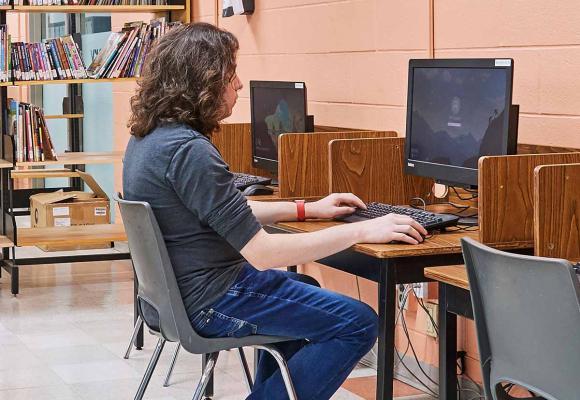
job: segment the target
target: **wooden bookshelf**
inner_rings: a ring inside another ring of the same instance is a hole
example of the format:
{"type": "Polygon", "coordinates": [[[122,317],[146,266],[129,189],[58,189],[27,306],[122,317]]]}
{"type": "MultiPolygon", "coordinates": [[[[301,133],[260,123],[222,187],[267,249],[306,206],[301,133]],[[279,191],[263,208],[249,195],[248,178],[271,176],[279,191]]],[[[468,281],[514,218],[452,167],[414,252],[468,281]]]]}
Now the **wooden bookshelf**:
{"type": "Polygon", "coordinates": [[[8,238],[5,236],[0,236],[0,248],[4,248],[13,247],[14,245],[12,241],[8,238]]]}
{"type": "Polygon", "coordinates": [[[0,159],[0,169],[10,168],[14,165],[11,162],[3,159],[0,159]]]}
{"type": "Polygon", "coordinates": [[[127,78],[112,78],[94,79],[90,78],[78,79],[56,80],[42,80],[20,81],[8,82],[1,86],[31,86],[35,85],[56,84],[71,84],[94,83],[112,83],[125,82],[136,81],[137,77],[129,77],[127,78]]]}
{"type": "Polygon", "coordinates": [[[18,228],[17,235],[17,246],[56,245],[88,244],[102,242],[125,241],[127,240],[123,224],[99,224],[97,225],[88,225],[64,227],[21,228],[18,228]]]}
{"type": "Polygon", "coordinates": [[[84,114],[63,114],[61,115],[45,115],[44,118],[47,119],[77,119],[84,118],[84,114]]]}
{"type": "Polygon", "coordinates": [[[156,13],[174,11],[180,11],[185,10],[185,5],[90,5],[86,6],[60,5],[55,5],[51,6],[14,6],[14,9],[10,6],[2,6],[8,8],[0,8],[0,10],[4,10],[17,12],[40,13],[104,13],[108,12],[127,13],[156,13]]]}
{"type": "Polygon", "coordinates": [[[8,5],[2,5],[4,6],[0,6],[0,11],[8,11],[12,10],[12,6],[8,5]]]}
{"type": "Polygon", "coordinates": [[[45,161],[23,162],[17,162],[16,166],[30,167],[33,166],[58,165],[77,165],[100,164],[106,164],[120,162],[124,154],[124,151],[115,151],[111,152],[70,152],[59,154],[57,156],[57,161],[45,161]]]}

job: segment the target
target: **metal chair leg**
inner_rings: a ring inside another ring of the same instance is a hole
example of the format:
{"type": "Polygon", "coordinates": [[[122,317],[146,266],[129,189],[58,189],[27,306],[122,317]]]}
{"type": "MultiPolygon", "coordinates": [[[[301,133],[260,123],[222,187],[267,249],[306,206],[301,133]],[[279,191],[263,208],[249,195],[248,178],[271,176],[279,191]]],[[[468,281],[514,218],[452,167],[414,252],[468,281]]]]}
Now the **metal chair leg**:
{"type": "Polygon", "coordinates": [[[239,347],[241,348],[238,348],[238,353],[242,367],[247,387],[250,394],[253,388],[253,383],[251,374],[243,348],[239,347]]]}
{"type": "Polygon", "coordinates": [[[212,375],[213,370],[216,364],[219,352],[211,353],[208,358],[206,365],[195,392],[192,400],[201,400],[202,395],[204,394],[205,388],[209,380],[212,375]]]}
{"type": "Polygon", "coordinates": [[[160,338],[157,343],[156,347],[140,384],[137,392],[133,400],[142,400],[143,397],[158,361],[164,346],[166,342],[165,339],[160,338]]]}
{"type": "Polygon", "coordinates": [[[179,342],[176,348],[169,368],[166,375],[166,378],[164,382],[163,387],[168,387],[170,383],[170,379],[177,359],[181,346],[179,342]]]}
{"type": "Polygon", "coordinates": [[[143,325],[143,321],[141,317],[142,316],[138,316],[136,321],[135,322],[134,329],[133,333],[131,337],[131,340],[124,356],[124,359],[129,359],[130,354],[132,350],[136,338],[139,331],[143,325]]]}
{"type": "Polygon", "coordinates": [[[287,393],[289,397],[289,400],[297,400],[297,396],[293,385],[287,364],[284,358],[280,352],[272,346],[268,345],[256,345],[252,347],[267,351],[272,355],[278,364],[285,384],[287,393]]]}

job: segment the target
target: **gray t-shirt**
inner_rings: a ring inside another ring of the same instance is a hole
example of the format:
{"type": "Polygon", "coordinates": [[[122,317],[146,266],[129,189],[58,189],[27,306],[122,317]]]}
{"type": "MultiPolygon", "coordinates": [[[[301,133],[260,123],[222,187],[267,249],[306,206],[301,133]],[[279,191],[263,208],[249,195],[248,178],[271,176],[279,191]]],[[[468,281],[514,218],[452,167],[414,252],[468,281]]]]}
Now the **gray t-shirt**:
{"type": "Polygon", "coordinates": [[[151,205],[162,232],[187,311],[190,316],[219,299],[228,289],[235,280],[245,260],[239,252],[261,228],[245,198],[233,185],[233,177],[219,152],[205,136],[182,124],[166,124],[156,128],[144,138],[131,137],[124,157],[123,176],[123,195],[128,200],[146,201],[151,205]]]}

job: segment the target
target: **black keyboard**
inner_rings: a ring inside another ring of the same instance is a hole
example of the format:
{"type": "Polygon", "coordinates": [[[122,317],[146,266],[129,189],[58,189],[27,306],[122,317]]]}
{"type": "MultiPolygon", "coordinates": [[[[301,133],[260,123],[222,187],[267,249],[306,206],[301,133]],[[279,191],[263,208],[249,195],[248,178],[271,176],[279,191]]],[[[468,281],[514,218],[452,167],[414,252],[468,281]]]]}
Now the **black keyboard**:
{"type": "Polygon", "coordinates": [[[258,184],[265,185],[269,185],[272,179],[268,178],[241,173],[234,173],[234,184],[237,189],[241,191],[252,185],[258,184]]]}
{"type": "Polygon", "coordinates": [[[417,221],[428,231],[439,229],[449,226],[455,226],[460,218],[456,216],[447,214],[439,214],[413,208],[400,206],[396,206],[380,203],[371,202],[367,204],[367,209],[357,209],[353,214],[339,219],[348,222],[356,222],[379,217],[384,216],[391,213],[409,216],[417,221]]]}

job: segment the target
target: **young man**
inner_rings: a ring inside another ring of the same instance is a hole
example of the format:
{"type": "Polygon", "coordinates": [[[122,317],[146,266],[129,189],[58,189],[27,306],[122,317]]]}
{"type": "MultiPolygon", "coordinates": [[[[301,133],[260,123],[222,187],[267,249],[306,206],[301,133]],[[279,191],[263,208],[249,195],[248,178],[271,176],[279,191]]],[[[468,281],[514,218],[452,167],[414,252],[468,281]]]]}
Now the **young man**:
{"type": "MultiPolygon", "coordinates": [[[[188,314],[195,330],[205,337],[241,336],[257,334],[293,337],[296,341],[279,346],[287,360],[299,399],[321,400],[330,398],[364,354],[370,350],[378,335],[377,316],[369,306],[348,297],[296,281],[287,273],[272,268],[307,263],[343,250],[357,243],[383,243],[395,240],[417,245],[427,232],[416,222],[406,216],[392,215],[363,222],[343,225],[312,233],[287,235],[268,234],[261,226],[278,221],[297,220],[297,204],[290,202],[248,202],[233,185],[233,176],[208,137],[219,133],[219,122],[231,114],[242,84],[236,73],[237,38],[211,25],[199,23],[176,28],[163,37],[149,55],[136,95],[131,99],[132,115],[129,124],[132,135],[124,158],[123,185],[125,199],[147,201],[152,206],[164,237],[188,314]]],[[[333,194],[321,200],[304,205],[306,218],[330,218],[354,212],[355,207],[365,207],[364,203],[353,194],[333,194]]],[[[254,389],[248,399],[287,399],[281,373],[262,356],[254,389]]]]}

